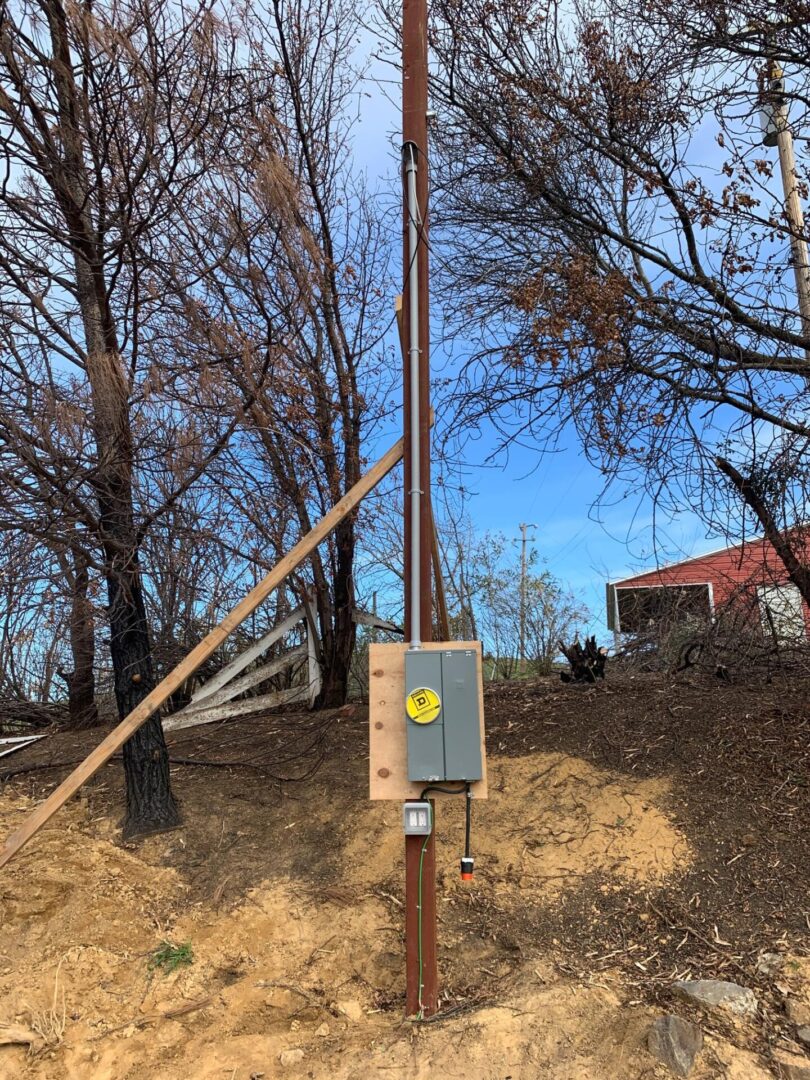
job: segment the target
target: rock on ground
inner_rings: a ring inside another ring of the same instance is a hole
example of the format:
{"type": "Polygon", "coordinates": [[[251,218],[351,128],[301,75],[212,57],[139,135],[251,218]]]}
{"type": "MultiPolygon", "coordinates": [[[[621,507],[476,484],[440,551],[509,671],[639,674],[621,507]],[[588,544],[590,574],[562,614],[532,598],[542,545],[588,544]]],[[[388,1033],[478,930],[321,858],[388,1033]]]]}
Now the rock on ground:
{"type": "Polygon", "coordinates": [[[679,1077],[688,1077],[693,1067],[697,1055],[702,1047],[703,1039],[700,1027],[675,1015],[667,1015],[657,1018],[649,1032],[647,1042],[650,1053],[663,1063],[679,1077]]]}
{"type": "Polygon", "coordinates": [[[784,958],[781,954],[772,952],[764,952],[759,955],[756,965],[756,972],[761,975],[768,977],[775,975],[782,967],[784,963],[784,958]]]}
{"type": "Polygon", "coordinates": [[[671,990],[682,999],[711,1008],[719,1007],[741,1016],[756,1016],[758,1005],[754,992],[735,983],[718,980],[678,980],[672,984],[671,990]]]}
{"type": "Polygon", "coordinates": [[[299,1063],[303,1060],[305,1055],[303,1049],[299,1048],[293,1048],[281,1052],[279,1056],[279,1060],[282,1067],[288,1067],[299,1063]]]}
{"type": "Polygon", "coordinates": [[[808,1064],[806,1059],[802,1059],[794,1055],[780,1054],[775,1057],[781,1069],[781,1074],[785,1080],[810,1080],[810,1064],[808,1064]]]}
{"type": "Polygon", "coordinates": [[[798,1026],[803,1027],[810,1026],[810,1006],[801,1001],[794,998],[789,998],[785,1004],[785,1011],[788,1019],[798,1026]]]}
{"type": "Polygon", "coordinates": [[[336,1003],[338,1010],[342,1013],[349,1019],[355,1022],[362,1021],[365,1017],[362,1005],[359,1001],[353,1000],[341,1000],[336,1003]]]}

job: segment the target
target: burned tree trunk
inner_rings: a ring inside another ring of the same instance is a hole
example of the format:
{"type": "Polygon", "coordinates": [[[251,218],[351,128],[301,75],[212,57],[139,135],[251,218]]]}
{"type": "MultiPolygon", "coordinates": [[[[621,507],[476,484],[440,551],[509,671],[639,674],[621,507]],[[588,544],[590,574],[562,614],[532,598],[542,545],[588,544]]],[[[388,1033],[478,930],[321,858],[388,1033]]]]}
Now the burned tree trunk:
{"type": "MultiPolygon", "coordinates": [[[[132,503],[132,442],[129,422],[128,389],[121,360],[112,340],[113,332],[105,318],[107,351],[88,353],[87,367],[94,407],[94,427],[98,457],[96,486],[109,606],[110,647],[118,715],[122,719],[148,695],[155,685],[151,647],[140,577],[137,534],[132,503]]],[[[126,788],[126,813],[123,825],[124,837],[168,829],[179,823],[179,813],[170,788],[168,755],[159,714],[154,714],[123,747],[126,788]]],[[[95,297],[83,293],[84,306],[92,312],[95,297]]],[[[95,310],[105,311],[100,303],[95,310]]]]}
{"type": "Polygon", "coordinates": [[[607,656],[607,650],[603,647],[597,647],[595,635],[585,639],[584,647],[577,641],[567,647],[562,641],[558,643],[571,668],[571,673],[561,672],[561,681],[568,683],[595,683],[597,678],[605,679],[605,667],[607,656]]]}
{"type": "Polygon", "coordinates": [[[353,618],[354,597],[353,580],[353,566],[355,542],[353,521],[349,520],[341,524],[335,532],[335,543],[337,550],[336,566],[333,578],[334,598],[334,617],[324,644],[325,658],[323,687],[317,705],[323,709],[345,705],[348,696],[350,667],[355,644],[356,628],[353,618]]]}
{"type": "Polygon", "coordinates": [[[95,699],[95,632],[93,610],[88,597],[89,583],[89,565],[87,557],[77,545],[71,548],[71,565],[69,575],[71,593],[70,638],[73,669],[70,673],[59,669],[57,673],[67,684],[68,694],[69,728],[82,731],[98,724],[98,711],[95,699]]]}
{"type": "MultiPolygon", "coordinates": [[[[155,685],[150,641],[135,553],[129,565],[116,570],[108,582],[110,605],[110,644],[115,682],[115,692],[119,715],[123,718],[143,700],[155,685]]],[[[126,814],[123,825],[124,838],[174,827],[179,821],[179,812],[170,787],[168,753],[159,716],[155,714],[124,744],[123,753],[126,784],[126,814]]]]}

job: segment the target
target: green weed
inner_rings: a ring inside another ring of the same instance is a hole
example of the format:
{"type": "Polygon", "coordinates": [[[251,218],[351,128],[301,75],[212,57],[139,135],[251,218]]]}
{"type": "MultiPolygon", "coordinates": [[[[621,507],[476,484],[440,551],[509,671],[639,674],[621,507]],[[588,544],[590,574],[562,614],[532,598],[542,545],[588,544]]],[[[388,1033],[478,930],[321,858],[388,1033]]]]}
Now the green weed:
{"type": "Polygon", "coordinates": [[[149,955],[148,967],[150,971],[160,970],[164,974],[169,975],[181,966],[193,964],[194,958],[191,943],[177,945],[165,940],[149,955]]]}

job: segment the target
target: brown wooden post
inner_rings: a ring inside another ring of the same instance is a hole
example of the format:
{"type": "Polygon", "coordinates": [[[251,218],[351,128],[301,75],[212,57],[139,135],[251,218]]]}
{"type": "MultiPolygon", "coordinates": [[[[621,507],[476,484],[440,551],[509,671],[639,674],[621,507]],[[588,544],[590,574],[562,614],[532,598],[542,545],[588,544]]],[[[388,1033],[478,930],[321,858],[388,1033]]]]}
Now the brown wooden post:
{"type": "Polygon", "coordinates": [[[437,622],[442,641],[450,641],[449,618],[441,562],[441,555],[432,504],[430,508],[431,522],[431,545],[434,581],[436,596],[436,608],[437,622]]]}
{"type": "MultiPolygon", "coordinates": [[[[416,184],[421,223],[416,262],[419,288],[419,401],[411,401],[409,349],[404,349],[404,470],[405,504],[404,537],[405,602],[405,640],[414,637],[408,584],[415,569],[419,573],[420,613],[418,637],[425,641],[432,640],[430,479],[429,266],[427,239],[428,221],[428,127],[427,0],[403,0],[403,143],[415,146],[417,166],[416,184]],[[420,501],[420,521],[411,520],[410,418],[413,407],[419,409],[420,485],[425,495],[420,501]],[[411,529],[419,529],[421,558],[418,569],[411,566],[411,529]]],[[[420,867],[424,838],[416,836],[406,837],[406,1013],[430,1016],[438,1007],[436,948],[435,854],[435,827],[425,848],[420,887],[420,867]],[[421,966],[419,953],[421,921],[421,966]]],[[[403,198],[403,326],[408,328],[410,314],[408,281],[410,269],[407,196],[403,198]]]]}
{"type": "Polygon", "coordinates": [[[405,924],[406,946],[406,1014],[412,1016],[421,1012],[422,1016],[432,1015],[438,1009],[438,987],[436,953],[436,872],[435,855],[435,822],[436,806],[434,800],[431,804],[434,823],[434,830],[427,839],[422,870],[422,894],[420,907],[419,894],[420,861],[425,838],[421,836],[406,836],[406,901],[405,924]],[[421,916],[422,925],[422,990],[420,1007],[419,922],[421,916]]]}

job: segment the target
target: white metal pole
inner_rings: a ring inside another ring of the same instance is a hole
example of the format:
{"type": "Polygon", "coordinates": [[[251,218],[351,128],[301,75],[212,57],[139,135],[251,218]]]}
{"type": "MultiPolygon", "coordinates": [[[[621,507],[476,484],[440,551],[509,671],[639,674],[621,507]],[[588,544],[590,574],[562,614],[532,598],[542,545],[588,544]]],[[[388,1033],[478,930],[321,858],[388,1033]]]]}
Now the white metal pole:
{"type": "Polygon", "coordinates": [[[785,201],[785,211],[788,219],[792,257],[803,336],[810,341],[810,261],[808,257],[808,246],[804,232],[804,217],[798,189],[798,181],[792,134],[789,124],[785,122],[780,128],[777,135],[777,144],[785,201]]]}
{"type": "MultiPolygon", "coordinates": [[[[784,205],[788,226],[797,297],[801,321],[802,336],[810,341],[810,261],[807,242],[805,238],[803,209],[800,200],[792,131],[789,123],[787,102],[784,96],[784,82],[782,69],[778,63],[770,61],[768,72],[768,87],[764,110],[765,145],[777,146],[784,197],[784,205]]],[[[810,359],[810,346],[805,351],[806,358],[810,359]]]]}

